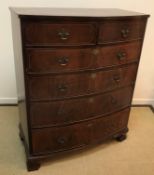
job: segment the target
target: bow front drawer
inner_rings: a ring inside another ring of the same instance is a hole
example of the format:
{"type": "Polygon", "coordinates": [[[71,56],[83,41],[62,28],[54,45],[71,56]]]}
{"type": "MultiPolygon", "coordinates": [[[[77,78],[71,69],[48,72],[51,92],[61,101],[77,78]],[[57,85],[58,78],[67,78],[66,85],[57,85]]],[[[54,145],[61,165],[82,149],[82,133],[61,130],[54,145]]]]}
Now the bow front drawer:
{"type": "Polygon", "coordinates": [[[92,118],[111,113],[124,108],[130,106],[131,99],[133,90],[133,87],[125,87],[125,88],[103,94],[96,95],[85,97],[73,99],[56,101],[48,102],[35,102],[31,103],[30,110],[32,127],[48,126],[52,126],[59,125],[66,123],[73,123],[77,121],[80,121],[92,118]]]}
{"type": "Polygon", "coordinates": [[[145,26],[146,20],[137,19],[119,20],[115,20],[111,19],[113,20],[107,20],[101,23],[103,24],[100,25],[99,38],[98,43],[102,44],[111,43],[119,42],[123,41],[127,41],[132,40],[139,39],[143,38],[143,35],[145,30],[145,26]]]}
{"type": "Polygon", "coordinates": [[[41,22],[30,22],[26,23],[26,21],[23,25],[24,39],[25,45],[28,46],[51,46],[56,45],[54,46],[65,45],[91,45],[96,43],[96,28],[95,23],[53,23],[47,22],[49,23],[41,22]]]}
{"type": "Polygon", "coordinates": [[[129,109],[124,110],[108,116],[99,118],[95,120],[84,122],[77,124],[62,127],[58,127],[42,129],[38,129],[32,130],[32,140],[33,154],[39,154],[52,152],[52,153],[66,150],[73,149],[86,146],[86,145],[92,143],[90,144],[96,143],[103,140],[121,130],[125,128],[127,124],[128,120],[129,109]]]}
{"type": "Polygon", "coordinates": [[[125,64],[136,61],[138,61],[140,55],[142,42],[138,41],[127,43],[122,44],[118,44],[111,46],[96,47],[82,48],[60,48],[56,49],[54,48],[46,49],[40,48],[30,49],[26,49],[27,71],[27,72],[34,73],[60,73],[72,71],[77,71],[91,69],[115,66],[125,64]]]}
{"type": "Polygon", "coordinates": [[[61,99],[69,97],[73,97],[87,94],[91,94],[95,93],[104,92],[115,89],[121,87],[130,85],[134,84],[136,75],[137,68],[137,64],[132,64],[130,65],[125,67],[117,68],[111,70],[95,71],[80,73],[76,74],[54,75],[56,76],[29,76],[29,92],[30,100],[46,100],[61,99]]]}

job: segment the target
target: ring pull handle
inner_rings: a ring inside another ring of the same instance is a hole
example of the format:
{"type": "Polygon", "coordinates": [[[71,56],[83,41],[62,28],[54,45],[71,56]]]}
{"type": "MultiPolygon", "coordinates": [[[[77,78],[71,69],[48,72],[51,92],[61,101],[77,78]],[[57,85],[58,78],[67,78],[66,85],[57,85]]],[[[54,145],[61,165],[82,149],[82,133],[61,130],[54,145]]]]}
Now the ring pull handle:
{"type": "Polygon", "coordinates": [[[67,40],[69,38],[70,34],[69,32],[62,28],[58,33],[58,37],[59,36],[61,40],[67,40]]]}
{"type": "Polygon", "coordinates": [[[125,59],[127,54],[125,53],[127,52],[118,52],[117,54],[117,58],[121,61],[125,59]]]}
{"type": "Polygon", "coordinates": [[[61,92],[66,92],[68,87],[66,86],[68,85],[62,84],[58,86],[58,90],[61,92]]]}
{"type": "Polygon", "coordinates": [[[66,143],[68,140],[66,137],[59,137],[57,140],[58,143],[62,145],[66,143]]]}
{"type": "Polygon", "coordinates": [[[58,59],[58,63],[62,66],[66,66],[68,63],[69,62],[69,58],[67,57],[61,57],[59,58],[58,59]]]}
{"type": "Polygon", "coordinates": [[[113,79],[116,83],[119,83],[121,81],[120,76],[121,75],[115,75],[114,74],[113,79]]]}
{"type": "Polygon", "coordinates": [[[123,38],[127,38],[129,36],[130,30],[128,29],[122,29],[121,32],[121,34],[123,38]]]}

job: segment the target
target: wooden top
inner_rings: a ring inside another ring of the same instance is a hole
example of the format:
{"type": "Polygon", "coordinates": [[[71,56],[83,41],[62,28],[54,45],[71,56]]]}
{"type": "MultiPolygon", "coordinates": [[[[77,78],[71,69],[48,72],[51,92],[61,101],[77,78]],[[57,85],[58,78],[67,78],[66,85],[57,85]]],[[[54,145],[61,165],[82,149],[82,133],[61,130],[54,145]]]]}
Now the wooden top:
{"type": "Polygon", "coordinates": [[[118,9],[111,9],[105,8],[107,9],[97,8],[52,8],[44,7],[40,8],[36,7],[35,8],[31,7],[10,7],[11,12],[13,12],[17,14],[18,15],[29,15],[54,16],[74,16],[91,17],[124,17],[129,16],[127,17],[136,16],[146,16],[148,17],[149,15],[141,13],[130,11],[118,9]]]}

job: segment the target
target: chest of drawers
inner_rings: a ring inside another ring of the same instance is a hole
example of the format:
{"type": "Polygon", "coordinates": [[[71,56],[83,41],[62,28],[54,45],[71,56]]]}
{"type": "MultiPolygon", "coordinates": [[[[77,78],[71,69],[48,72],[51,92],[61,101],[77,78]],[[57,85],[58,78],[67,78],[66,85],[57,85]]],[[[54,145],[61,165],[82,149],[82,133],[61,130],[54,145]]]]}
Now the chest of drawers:
{"type": "Polygon", "coordinates": [[[24,141],[27,157],[27,164],[28,170],[35,170],[39,168],[41,161],[45,158],[51,157],[61,153],[73,151],[95,145],[110,138],[114,138],[120,141],[125,140],[128,129],[127,126],[134,87],[144,36],[148,15],[120,10],[104,9],[47,9],[11,8],[16,72],[19,103],[20,119],[20,138],[24,141]],[[63,10],[64,15],[61,14],[63,10]]]}

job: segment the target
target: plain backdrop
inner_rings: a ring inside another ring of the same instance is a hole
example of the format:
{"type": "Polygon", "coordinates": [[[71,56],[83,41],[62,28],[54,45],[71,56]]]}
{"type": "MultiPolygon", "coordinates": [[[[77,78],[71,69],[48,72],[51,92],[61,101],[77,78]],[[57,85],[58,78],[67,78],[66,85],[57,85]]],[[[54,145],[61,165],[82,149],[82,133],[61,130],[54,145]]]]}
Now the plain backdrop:
{"type": "Polygon", "coordinates": [[[152,104],[154,107],[154,57],[153,59],[154,47],[154,1],[150,0],[144,1],[146,0],[104,0],[69,0],[65,1],[61,0],[1,0],[0,3],[0,104],[12,104],[17,102],[16,87],[14,64],[13,49],[11,27],[11,21],[9,9],[8,7],[12,6],[27,7],[77,7],[84,8],[88,7],[89,8],[118,8],[135,11],[146,13],[151,15],[148,22],[142,53],[139,68],[135,90],[133,101],[133,103],[138,104],[152,104]]]}

